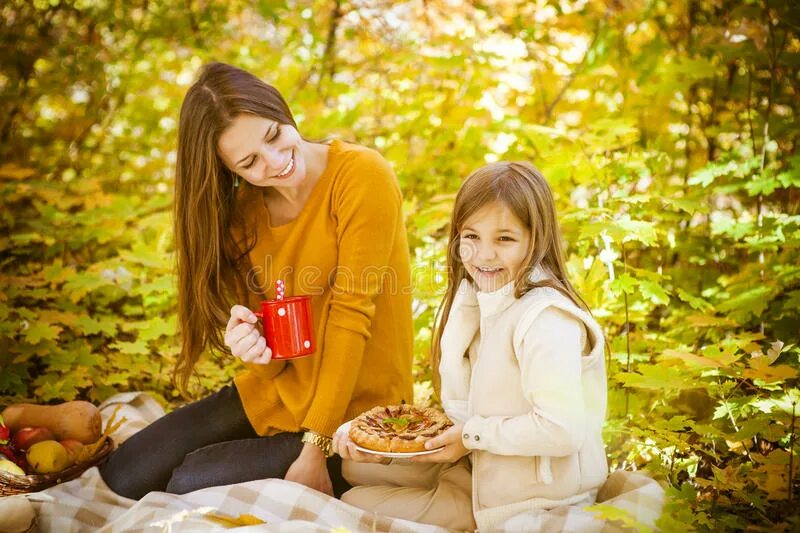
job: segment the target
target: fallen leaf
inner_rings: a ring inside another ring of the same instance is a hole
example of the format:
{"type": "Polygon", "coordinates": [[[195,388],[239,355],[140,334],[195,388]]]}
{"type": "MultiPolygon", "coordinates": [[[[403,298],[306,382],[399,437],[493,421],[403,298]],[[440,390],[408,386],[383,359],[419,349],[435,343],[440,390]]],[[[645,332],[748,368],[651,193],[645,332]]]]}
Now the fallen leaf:
{"type": "Polygon", "coordinates": [[[227,515],[217,512],[209,512],[204,514],[204,517],[218,524],[227,528],[231,528],[254,525],[266,524],[266,522],[251,514],[242,514],[237,517],[227,515]]]}

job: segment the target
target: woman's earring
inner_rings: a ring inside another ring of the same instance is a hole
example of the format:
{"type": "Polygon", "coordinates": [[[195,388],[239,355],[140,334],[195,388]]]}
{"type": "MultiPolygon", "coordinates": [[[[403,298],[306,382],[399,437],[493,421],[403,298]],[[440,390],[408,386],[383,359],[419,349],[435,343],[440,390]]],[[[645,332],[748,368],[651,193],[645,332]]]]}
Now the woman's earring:
{"type": "Polygon", "coordinates": [[[233,186],[234,188],[238,188],[239,186],[239,178],[238,174],[236,175],[235,176],[233,186]]]}

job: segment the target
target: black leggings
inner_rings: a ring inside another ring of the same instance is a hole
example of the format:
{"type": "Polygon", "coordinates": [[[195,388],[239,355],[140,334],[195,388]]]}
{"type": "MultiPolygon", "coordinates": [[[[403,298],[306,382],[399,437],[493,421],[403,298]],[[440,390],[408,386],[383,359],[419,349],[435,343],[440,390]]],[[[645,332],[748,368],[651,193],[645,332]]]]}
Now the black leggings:
{"type": "MultiPolygon", "coordinates": [[[[303,447],[301,440],[302,433],[281,433],[268,437],[261,437],[255,433],[246,416],[237,391],[234,386],[227,386],[213,395],[175,410],[133,435],[114,451],[100,468],[100,472],[107,485],[117,494],[138,500],[150,491],[164,491],[176,494],[182,494],[203,488],[269,478],[283,478],[303,447]]],[[[341,459],[336,455],[327,461],[334,492],[337,497],[350,488],[341,475],[341,459]]]]}

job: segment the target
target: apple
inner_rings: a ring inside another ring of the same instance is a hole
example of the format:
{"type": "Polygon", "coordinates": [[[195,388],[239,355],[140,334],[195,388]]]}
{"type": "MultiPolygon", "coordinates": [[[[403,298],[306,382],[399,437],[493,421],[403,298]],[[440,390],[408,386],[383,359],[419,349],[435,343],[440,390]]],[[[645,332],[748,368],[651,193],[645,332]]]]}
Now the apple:
{"type": "Polygon", "coordinates": [[[37,426],[35,427],[24,427],[18,430],[13,434],[12,441],[15,448],[19,450],[26,450],[35,443],[48,440],[56,440],[51,430],[42,426],[37,426]]]}
{"type": "Polygon", "coordinates": [[[81,450],[84,448],[84,444],[78,440],[74,439],[65,439],[58,442],[66,449],[70,459],[73,463],[77,463],[80,455],[81,450]]]}
{"type": "Polygon", "coordinates": [[[2,416],[0,416],[0,445],[7,444],[8,440],[10,436],[10,430],[5,423],[2,416]]]}

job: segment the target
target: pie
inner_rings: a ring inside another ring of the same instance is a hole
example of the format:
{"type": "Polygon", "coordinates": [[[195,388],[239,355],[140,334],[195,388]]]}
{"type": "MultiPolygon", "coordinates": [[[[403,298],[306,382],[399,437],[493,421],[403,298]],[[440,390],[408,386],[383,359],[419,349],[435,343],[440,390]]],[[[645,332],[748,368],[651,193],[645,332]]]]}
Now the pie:
{"type": "Polygon", "coordinates": [[[363,413],[351,422],[349,433],[351,440],[361,447],[375,451],[407,453],[425,451],[425,443],[432,438],[440,434],[453,424],[445,414],[437,409],[404,404],[389,406],[379,406],[363,413]]]}

